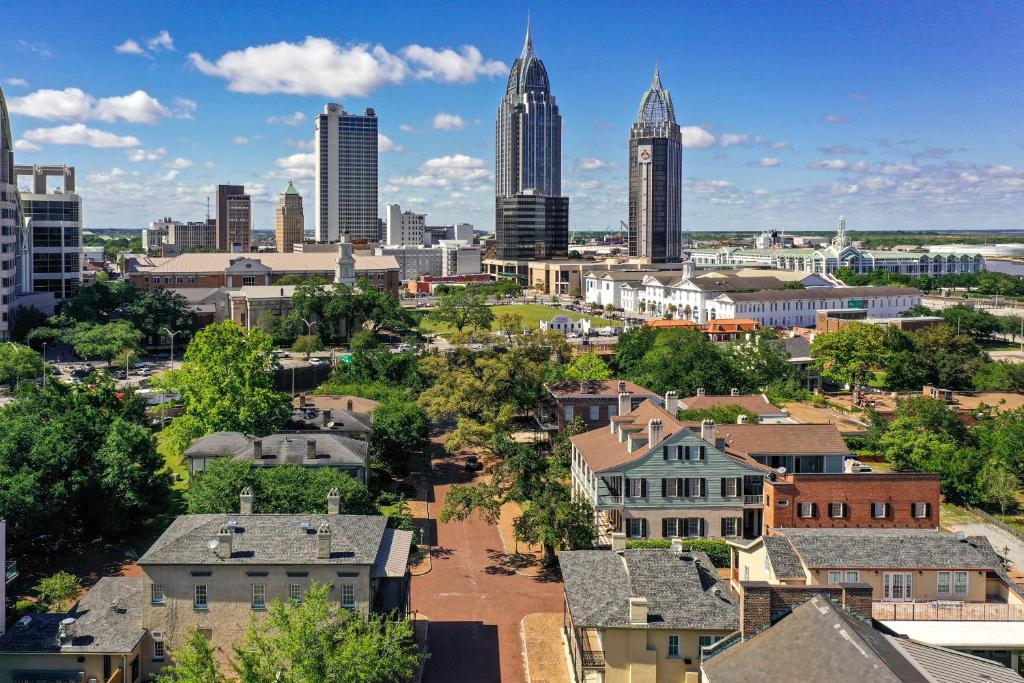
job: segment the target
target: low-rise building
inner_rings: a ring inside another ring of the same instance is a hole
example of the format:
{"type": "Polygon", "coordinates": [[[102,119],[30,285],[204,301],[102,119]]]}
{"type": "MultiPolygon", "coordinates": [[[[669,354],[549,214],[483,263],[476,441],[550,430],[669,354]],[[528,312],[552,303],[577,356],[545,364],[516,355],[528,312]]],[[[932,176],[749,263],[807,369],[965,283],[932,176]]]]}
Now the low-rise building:
{"type": "Polygon", "coordinates": [[[755,320],[764,326],[778,327],[811,326],[816,323],[816,311],[824,309],[865,309],[869,317],[893,318],[910,308],[921,303],[922,291],[907,287],[815,287],[804,289],[787,289],[723,293],[708,303],[714,318],[747,318],[755,320]]]}
{"type": "Polygon", "coordinates": [[[679,408],[683,410],[704,410],[712,408],[727,406],[736,406],[756,415],[759,422],[770,422],[790,419],[786,411],[772,404],[764,394],[748,395],[741,395],[737,389],[732,389],[729,395],[712,395],[706,394],[703,388],[698,388],[696,395],[679,399],[679,408]]]}
{"type": "Polygon", "coordinates": [[[572,381],[545,383],[546,394],[541,400],[537,417],[545,429],[561,431],[577,417],[582,419],[588,430],[608,426],[610,419],[617,415],[630,412],[645,400],[658,398],[657,394],[632,382],[622,380],[572,381]],[[624,400],[620,397],[625,393],[629,396],[624,400]]]}
{"type": "Polygon", "coordinates": [[[549,321],[543,320],[539,321],[539,328],[543,331],[550,330],[559,332],[565,334],[576,334],[589,335],[591,328],[590,320],[585,317],[575,318],[567,314],[558,314],[549,321]]]}
{"type": "Polygon", "coordinates": [[[820,333],[836,331],[854,322],[870,324],[885,327],[893,327],[906,331],[913,331],[944,323],[944,318],[937,316],[922,316],[877,318],[869,317],[867,309],[841,309],[837,310],[825,309],[816,311],[815,322],[815,330],[820,333]]]}
{"type": "Polygon", "coordinates": [[[739,612],[736,599],[722,583],[708,556],[701,552],[684,552],[679,549],[625,549],[625,539],[617,538],[618,546],[612,550],[566,551],[558,555],[565,587],[564,634],[569,647],[573,681],[600,681],[604,683],[664,683],[696,680],[701,662],[701,650],[735,631],[739,624],[739,612]]]}
{"type": "MultiPolygon", "coordinates": [[[[344,436],[340,433],[319,431],[273,434],[262,438],[238,432],[216,432],[197,439],[184,453],[190,476],[203,472],[211,461],[226,458],[246,461],[256,467],[267,467],[285,464],[295,464],[305,467],[333,467],[345,472],[364,485],[368,483],[369,459],[368,442],[344,436]]],[[[369,429],[360,418],[352,427],[360,430],[369,429]]],[[[354,422],[359,413],[352,413],[354,422]]]]}
{"type": "Polygon", "coordinates": [[[802,424],[768,423],[764,424],[725,424],[713,425],[716,438],[720,440],[725,451],[733,456],[779,473],[842,473],[849,450],[836,426],[832,424],[802,424]]]}

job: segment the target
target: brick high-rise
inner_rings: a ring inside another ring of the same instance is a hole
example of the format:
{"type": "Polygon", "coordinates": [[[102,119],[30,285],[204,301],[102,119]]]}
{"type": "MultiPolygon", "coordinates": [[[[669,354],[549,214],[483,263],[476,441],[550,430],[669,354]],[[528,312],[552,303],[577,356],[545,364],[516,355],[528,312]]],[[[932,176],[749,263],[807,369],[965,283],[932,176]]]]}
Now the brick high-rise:
{"type": "Polygon", "coordinates": [[[252,226],[252,212],[251,197],[245,193],[244,186],[228,185],[218,185],[217,192],[217,250],[239,253],[251,252],[252,226]]]}

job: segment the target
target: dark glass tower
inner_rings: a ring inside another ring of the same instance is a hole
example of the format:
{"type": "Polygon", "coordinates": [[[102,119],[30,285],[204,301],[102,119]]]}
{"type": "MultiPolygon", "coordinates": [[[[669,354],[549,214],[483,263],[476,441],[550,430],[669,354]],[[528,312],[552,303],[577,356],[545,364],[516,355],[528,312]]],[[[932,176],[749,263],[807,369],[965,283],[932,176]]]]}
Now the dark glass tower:
{"type": "Polygon", "coordinates": [[[662,87],[660,70],[656,67],[653,80],[642,100],[637,118],[632,127],[629,140],[629,225],[628,245],[630,257],[649,259],[653,262],[676,262],[681,257],[681,223],[682,157],[681,131],[676,121],[670,93],[662,87]]]}
{"type": "Polygon", "coordinates": [[[14,300],[16,276],[16,260],[15,255],[17,238],[22,226],[21,208],[14,166],[14,154],[9,117],[2,89],[0,89],[0,340],[8,340],[14,300]]]}

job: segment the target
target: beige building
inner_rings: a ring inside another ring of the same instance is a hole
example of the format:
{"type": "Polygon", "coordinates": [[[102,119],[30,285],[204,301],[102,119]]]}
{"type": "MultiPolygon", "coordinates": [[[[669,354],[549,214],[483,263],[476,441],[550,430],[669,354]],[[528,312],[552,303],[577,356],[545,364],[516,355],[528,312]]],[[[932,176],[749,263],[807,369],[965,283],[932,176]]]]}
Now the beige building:
{"type": "Polygon", "coordinates": [[[291,253],[295,244],[301,244],[304,239],[304,219],[302,198],[290,181],[285,191],[281,194],[275,214],[275,237],[277,252],[282,253],[291,253]]]}

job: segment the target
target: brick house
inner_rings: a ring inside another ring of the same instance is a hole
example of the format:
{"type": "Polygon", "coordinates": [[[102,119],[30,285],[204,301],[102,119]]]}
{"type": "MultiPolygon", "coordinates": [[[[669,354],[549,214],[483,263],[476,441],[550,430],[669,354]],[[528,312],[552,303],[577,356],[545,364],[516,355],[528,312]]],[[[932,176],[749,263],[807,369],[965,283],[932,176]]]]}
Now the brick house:
{"type": "Polygon", "coordinates": [[[832,474],[772,475],[764,483],[764,528],[926,528],[935,529],[939,527],[940,476],[933,473],[846,473],[832,474]]]}
{"type": "Polygon", "coordinates": [[[547,393],[538,408],[538,419],[546,429],[561,431],[576,417],[581,417],[588,430],[607,426],[612,417],[630,412],[644,400],[658,398],[657,394],[632,382],[621,380],[604,380],[583,382],[565,381],[544,384],[547,393]],[[619,398],[623,394],[629,394],[624,398],[619,398]]]}

